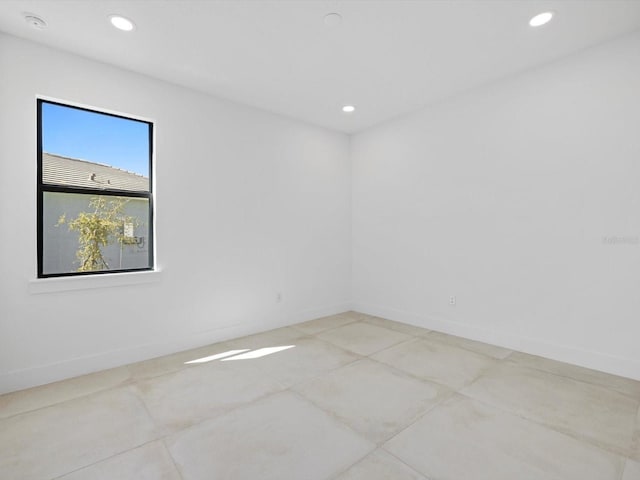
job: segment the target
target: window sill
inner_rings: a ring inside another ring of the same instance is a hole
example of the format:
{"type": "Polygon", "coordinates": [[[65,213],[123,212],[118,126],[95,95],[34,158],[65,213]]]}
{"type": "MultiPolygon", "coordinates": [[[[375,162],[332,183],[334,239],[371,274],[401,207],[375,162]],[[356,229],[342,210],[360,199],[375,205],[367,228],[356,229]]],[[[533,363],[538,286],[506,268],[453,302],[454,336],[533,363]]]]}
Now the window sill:
{"type": "Polygon", "coordinates": [[[40,294],[58,292],[116,287],[160,282],[162,277],[162,270],[149,271],[106,274],[91,276],[63,277],[35,279],[29,281],[28,290],[30,294],[40,294]]]}

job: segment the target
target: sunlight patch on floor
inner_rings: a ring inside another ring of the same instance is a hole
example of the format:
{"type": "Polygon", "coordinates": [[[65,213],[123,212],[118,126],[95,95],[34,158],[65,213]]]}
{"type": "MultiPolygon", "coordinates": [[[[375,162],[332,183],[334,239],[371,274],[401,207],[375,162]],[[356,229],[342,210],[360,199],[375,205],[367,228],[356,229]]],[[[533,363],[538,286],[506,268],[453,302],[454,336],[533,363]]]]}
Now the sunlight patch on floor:
{"type": "Polygon", "coordinates": [[[210,362],[216,360],[226,361],[233,360],[243,360],[259,358],[295,347],[295,345],[289,345],[285,346],[267,347],[254,350],[248,349],[229,350],[229,351],[200,358],[185,362],[185,364],[197,364],[210,362]]]}
{"type": "Polygon", "coordinates": [[[232,357],[228,357],[220,361],[227,361],[238,360],[253,359],[262,357],[285,350],[296,347],[294,345],[287,345],[289,346],[268,347],[255,350],[245,353],[237,355],[232,357]]]}
{"type": "Polygon", "coordinates": [[[241,349],[237,350],[232,350],[225,352],[197,359],[190,361],[184,363],[186,364],[194,364],[205,363],[219,359],[220,359],[238,354],[249,351],[251,349],[241,349]]]}

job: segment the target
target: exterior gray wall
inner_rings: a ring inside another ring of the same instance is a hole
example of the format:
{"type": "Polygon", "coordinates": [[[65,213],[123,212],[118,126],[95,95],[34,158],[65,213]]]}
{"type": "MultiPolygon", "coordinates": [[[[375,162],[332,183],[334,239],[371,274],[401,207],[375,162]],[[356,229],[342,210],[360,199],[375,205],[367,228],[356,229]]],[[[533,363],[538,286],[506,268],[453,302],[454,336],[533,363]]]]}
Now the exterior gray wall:
{"type": "MultiPolygon", "coordinates": [[[[44,197],[43,214],[44,233],[43,250],[43,274],[67,273],[76,272],[80,264],[76,254],[79,248],[79,232],[70,231],[68,225],[69,221],[77,217],[80,212],[90,212],[89,202],[93,195],[85,195],[51,192],[46,192],[44,197]],[[66,214],[66,223],[58,225],[59,217],[66,214]]],[[[139,238],[143,238],[140,245],[120,245],[115,239],[112,244],[102,248],[102,252],[110,270],[145,268],[149,266],[149,235],[148,204],[146,199],[131,198],[124,208],[124,214],[138,219],[139,225],[134,231],[134,235],[139,238]]]]}

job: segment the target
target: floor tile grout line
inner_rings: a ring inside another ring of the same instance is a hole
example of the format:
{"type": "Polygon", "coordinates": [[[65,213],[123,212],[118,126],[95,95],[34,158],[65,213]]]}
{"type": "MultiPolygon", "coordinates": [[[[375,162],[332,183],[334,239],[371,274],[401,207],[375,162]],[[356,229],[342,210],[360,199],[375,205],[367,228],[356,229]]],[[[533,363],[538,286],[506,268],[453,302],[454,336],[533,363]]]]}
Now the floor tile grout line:
{"type": "MultiPolygon", "coordinates": [[[[625,455],[606,446],[601,443],[594,443],[595,441],[570,431],[558,428],[553,425],[535,420],[510,411],[500,407],[468,396],[461,392],[463,390],[484,377],[492,370],[497,368],[506,363],[515,363],[508,358],[516,351],[512,351],[508,356],[501,359],[490,357],[496,362],[487,367],[476,377],[471,381],[458,389],[430,380],[426,380],[403,370],[397,369],[414,378],[424,381],[428,381],[447,388],[453,391],[449,398],[457,394],[462,395],[475,401],[479,401],[484,404],[490,406],[506,413],[514,415],[525,420],[560,433],[582,443],[584,443],[619,457],[625,458],[625,455]]],[[[372,360],[392,368],[397,368],[373,358],[369,357],[372,360]]],[[[555,375],[563,378],[568,378],[577,381],[581,381],[573,378],[559,375],[555,375]]],[[[542,371],[546,373],[553,375],[553,372],[542,371]]],[[[607,388],[600,385],[595,385],[603,388],[607,388]]],[[[590,385],[588,382],[580,382],[590,385]]],[[[420,336],[415,338],[421,339],[420,336]]]]}
{"type": "Polygon", "coordinates": [[[417,335],[411,333],[399,331],[400,330],[395,330],[386,326],[370,322],[365,319],[363,320],[359,320],[342,325],[338,327],[333,328],[316,333],[318,334],[322,334],[330,330],[333,330],[358,323],[369,326],[383,329],[396,334],[401,334],[413,337],[417,337],[417,335]]]}
{"type": "Polygon", "coordinates": [[[511,365],[519,368],[531,370],[550,375],[559,378],[590,386],[613,391],[618,394],[635,401],[640,406],[640,398],[622,391],[609,385],[604,385],[600,383],[591,382],[587,380],[581,379],[571,376],[562,374],[545,369],[520,363],[516,361],[505,358],[503,361],[503,365],[511,365]]]}
{"type": "MultiPolygon", "coordinates": [[[[454,392],[458,392],[458,389],[435,380],[430,379],[426,379],[419,376],[411,373],[392,365],[371,357],[366,357],[367,359],[380,365],[391,369],[401,374],[405,377],[425,383],[437,386],[454,392]]],[[[465,388],[467,385],[464,386],[460,388],[465,388]]]]}
{"type": "Polygon", "coordinates": [[[457,392],[453,391],[446,392],[439,401],[432,405],[419,415],[408,424],[400,429],[396,432],[386,438],[378,444],[378,448],[382,448],[391,441],[395,438],[430,414],[436,409],[440,407],[452,398],[456,396],[457,392]]]}
{"type": "MultiPolygon", "coordinates": [[[[17,417],[21,415],[29,414],[44,410],[53,407],[59,406],[69,402],[71,402],[86,398],[100,394],[104,394],[108,392],[126,388],[132,386],[133,384],[129,379],[117,385],[114,385],[107,387],[68,398],[63,400],[20,412],[6,417],[0,417],[0,424],[4,421],[17,417]]],[[[62,380],[63,382],[67,380],[62,380]]]]}
{"type": "Polygon", "coordinates": [[[336,346],[351,353],[364,356],[369,356],[374,355],[383,351],[394,347],[406,342],[412,341],[414,338],[405,339],[398,342],[382,348],[379,350],[374,351],[367,354],[359,353],[354,350],[350,350],[345,347],[339,345],[334,343],[329,340],[326,340],[318,336],[318,339],[326,342],[332,344],[330,345],[336,346]]]}
{"type": "MultiPolygon", "coordinates": [[[[163,440],[171,436],[184,432],[209,421],[214,420],[220,417],[253,404],[264,400],[272,396],[288,392],[297,393],[294,388],[308,381],[311,381],[323,375],[340,369],[361,361],[367,357],[357,356],[361,358],[356,358],[345,364],[326,370],[320,372],[315,375],[306,378],[302,381],[294,383],[290,385],[283,385],[280,380],[259,367],[255,367],[260,369],[262,373],[269,376],[273,381],[280,384],[281,389],[263,394],[248,402],[234,405],[212,416],[209,416],[187,426],[162,433],[158,438],[163,440]]],[[[156,427],[157,425],[154,417],[149,413],[156,427]]],[[[167,428],[160,426],[160,430],[164,430],[167,428]]],[[[143,399],[142,400],[145,406],[145,410],[147,406],[143,399]]]]}
{"type": "Polygon", "coordinates": [[[319,410],[324,414],[331,418],[340,425],[350,431],[359,438],[360,438],[373,445],[372,449],[367,451],[364,455],[358,458],[344,469],[331,476],[325,480],[334,480],[354,466],[362,461],[374,452],[379,448],[379,443],[370,439],[365,435],[358,431],[356,429],[344,422],[333,413],[326,410],[322,407],[314,402],[312,399],[308,398],[299,392],[292,390],[291,393],[304,402],[319,410]]]}
{"type": "MultiPolygon", "coordinates": [[[[332,412],[328,411],[325,407],[316,403],[313,399],[308,397],[303,393],[297,390],[292,390],[297,396],[301,397],[326,413],[341,423],[347,426],[352,430],[369,441],[376,444],[379,449],[380,447],[398,434],[419,420],[435,408],[457,393],[451,389],[446,387],[440,392],[441,396],[433,405],[431,405],[422,412],[417,415],[405,426],[381,440],[379,441],[370,440],[365,434],[357,430],[343,421],[332,412]]],[[[357,362],[341,367],[342,368],[352,367],[357,363],[366,359],[362,359],[357,362]]],[[[404,376],[407,378],[414,380],[416,378],[404,376]]],[[[430,383],[424,381],[421,383],[430,383]]],[[[385,366],[383,363],[379,365],[385,366]]]]}
{"type": "MultiPolygon", "coordinates": [[[[352,359],[346,363],[319,372],[309,377],[307,377],[303,380],[297,381],[289,385],[283,386],[284,390],[289,390],[301,384],[315,379],[323,375],[334,371],[353,364],[362,360],[367,357],[342,349],[338,347],[338,349],[343,351],[343,352],[351,355],[355,355],[357,358],[352,359]]],[[[270,376],[276,380],[276,381],[281,382],[281,380],[276,377],[272,375],[270,376]]],[[[333,347],[336,346],[327,342],[323,343],[327,343],[333,347]]],[[[264,371],[263,369],[260,370],[264,371]]]]}
{"type": "Polygon", "coordinates": [[[350,350],[349,350],[342,346],[333,343],[325,339],[315,336],[313,336],[313,340],[317,341],[338,349],[348,354],[360,356],[358,357],[365,357],[368,355],[364,355],[360,353],[350,350]]]}
{"type": "MultiPolygon", "coordinates": [[[[341,324],[336,326],[334,326],[314,332],[306,332],[302,329],[296,326],[311,322],[320,319],[316,319],[305,322],[289,325],[289,327],[305,333],[307,335],[317,336],[319,334],[332,330],[343,327],[347,325],[350,325],[354,323],[361,322],[361,320],[357,320],[349,319],[350,321],[341,324]]],[[[325,318],[324,316],[320,318],[325,318]]]]}
{"type": "MultiPolygon", "coordinates": [[[[505,362],[521,367],[526,368],[553,375],[558,377],[575,381],[585,384],[608,389],[613,390],[625,396],[637,400],[640,404],[640,398],[630,393],[622,391],[618,388],[608,385],[591,381],[566,374],[566,375],[543,368],[525,364],[509,358],[510,357],[504,358],[505,362]]],[[[606,373],[594,370],[596,372],[617,377],[616,375],[606,373]]],[[[576,366],[575,365],[558,362],[567,365],[576,366]]],[[[513,353],[526,353],[522,352],[514,351],[513,353]]],[[[631,381],[637,381],[633,379],[627,379],[631,381]]],[[[586,367],[575,366],[581,368],[585,368],[586,367]]],[[[627,377],[619,377],[625,379],[627,377]]]]}
{"type": "MultiPolygon", "coordinates": [[[[403,377],[419,381],[430,385],[434,385],[443,388],[443,395],[440,400],[419,415],[406,426],[384,440],[377,444],[378,449],[401,432],[405,430],[425,416],[442,403],[456,394],[457,390],[449,386],[430,380],[424,379],[398,368],[380,361],[370,356],[380,352],[375,352],[357,361],[366,359],[374,362],[380,365],[394,370],[403,375],[403,377]]],[[[411,342],[422,338],[414,335],[413,337],[387,348],[392,348],[401,344],[411,342]]],[[[296,394],[301,395],[306,399],[325,412],[324,408],[316,404],[305,396],[295,390],[296,394]]],[[[337,368],[332,371],[351,366],[356,362],[351,363],[337,368]]],[[[344,423],[341,420],[337,419],[340,423],[344,423]]],[[[360,433],[356,431],[360,436],[360,433]]],[[[349,426],[352,430],[354,429],[349,426]]]]}
{"type": "Polygon", "coordinates": [[[499,405],[494,404],[483,399],[473,397],[463,392],[459,391],[455,393],[464,397],[470,400],[499,411],[506,414],[517,417],[527,422],[535,424],[546,429],[550,430],[597,449],[623,459],[628,457],[626,455],[614,450],[612,447],[597,443],[595,443],[596,441],[580,435],[580,434],[559,428],[554,425],[537,420],[523,415],[523,414],[509,410],[499,405]]]}
{"type": "Polygon", "coordinates": [[[623,459],[622,466],[620,473],[617,480],[623,480],[624,478],[626,467],[628,460],[629,459],[623,459]]]}
{"type": "Polygon", "coordinates": [[[378,445],[342,421],[330,412],[328,412],[312,401],[290,387],[280,391],[268,393],[245,404],[239,405],[218,415],[206,419],[182,429],[166,434],[154,441],[158,440],[162,442],[183,479],[182,472],[177,466],[169,448],[165,443],[168,437],[183,433],[211,420],[214,420],[238,410],[247,408],[256,403],[266,400],[267,398],[286,393],[290,394],[328,416],[344,428],[351,432],[358,437],[374,445],[373,449],[369,450],[361,457],[351,464],[347,469],[359,462],[378,448],[378,445]]]}
{"type": "MultiPolygon", "coordinates": [[[[389,367],[405,374],[412,378],[422,381],[432,383],[453,391],[457,392],[462,389],[466,388],[486,374],[490,370],[496,367],[501,361],[492,357],[487,357],[494,362],[481,370],[477,377],[475,377],[460,387],[456,387],[439,382],[437,380],[424,378],[378,359],[368,356],[369,359],[384,366],[389,367]]],[[[398,346],[402,344],[397,344],[390,348],[398,346]]],[[[371,354],[373,355],[382,352],[382,351],[371,354]]],[[[407,340],[406,343],[412,342],[411,340],[407,340]]]]}
{"type": "Polygon", "coordinates": [[[421,476],[427,480],[430,480],[430,477],[426,474],[412,466],[392,452],[382,446],[379,448],[389,455],[421,476]]]}
{"type": "Polygon", "coordinates": [[[344,422],[336,415],[332,412],[329,412],[309,398],[297,391],[291,390],[289,392],[300,400],[312,406],[331,418],[360,438],[361,438],[375,446],[374,449],[368,452],[367,455],[377,448],[377,442],[371,440],[351,426],[344,422]]]}
{"type": "MultiPolygon", "coordinates": [[[[493,360],[497,362],[501,362],[505,359],[496,357],[490,355],[466,348],[462,346],[456,345],[435,339],[429,338],[425,336],[414,336],[413,340],[420,341],[434,342],[435,343],[445,347],[463,351],[484,357],[488,359],[493,360]]],[[[400,344],[396,344],[395,346],[400,344]]]]}
{"type": "MultiPolygon", "coordinates": [[[[311,376],[307,377],[303,380],[297,381],[286,387],[285,386],[285,390],[291,390],[296,387],[308,382],[312,381],[324,375],[352,365],[356,363],[361,361],[367,357],[355,354],[358,358],[353,359],[348,362],[344,364],[333,367],[326,370],[323,370],[311,376]]],[[[354,352],[346,352],[352,354],[354,352]]]]}
{"type": "Polygon", "coordinates": [[[640,463],[640,403],[638,409],[636,413],[635,426],[633,436],[634,443],[632,447],[636,456],[636,460],[640,463]]]}
{"type": "Polygon", "coordinates": [[[108,391],[117,389],[125,387],[129,385],[129,383],[122,383],[122,384],[90,392],[85,393],[80,395],[71,397],[60,401],[37,407],[32,409],[21,411],[11,415],[4,417],[0,417],[0,424],[5,421],[9,420],[22,415],[34,413],[49,408],[61,405],[65,403],[70,402],[91,396],[95,394],[108,392],[108,391]]]}
{"type": "Polygon", "coordinates": [[[402,345],[412,343],[416,343],[421,340],[421,337],[411,337],[411,338],[403,340],[399,342],[372,353],[371,353],[366,356],[370,357],[391,349],[396,348],[402,345]]]}
{"type": "MultiPolygon", "coordinates": [[[[535,356],[535,355],[501,346],[470,339],[464,337],[460,337],[436,330],[430,329],[424,329],[428,331],[421,335],[417,335],[413,334],[414,337],[420,339],[428,339],[451,347],[458,348],[474,353],[490,357],[500,361],[504,361],[508,360],[514,363],[518,361],[509,358],[518,353],[535,356]],[[492,356],[464,346],[440,341],[436,338],[431,338],[432,334],[440,334],[460,338],[481,344],[510,351],[507,356],[501,358],[492,356]]],[[[593,385],[612,389],[622,394],[634,398],[638,398],[631,394],[620,391],[620,389],[607,385],[590,381],[585,379],[579,379],[568,374],[563,374],[541,367],[519,364],[523,366],[548,373],[561,377],[593,385]]],[[[541,358],[578,368],[582,368],[586,370],[592,370],[585,367],[542,357],[541,358]]],[[[640,382],[632,378],[622,377],[597,370],[593,370],[598,373],[617,377],[636,382],[640,382]]],[[[393,319],[388,321],[395,322],[393,319]]],[[[396,322],[402,324],[402,322],[396,322]]]]}
{"type": "Polygon", "coordinates": [[[297,393],[294,388],[308,381],[311,381],[323,375],[340,369],[346,367],[363,360],[365,357],[358,356],[361,358],[356,358],[346,363],[327,370],[324,370],[310,377],[306,377],[303,381],[297,382],[290,385],[283,384],[281,380],[259,367],[255,367],[264,374],[269,376],[272,380],[280,385],[281,389],[263,394],[248,402],[235,405],[228,408],[223,411],[182,428],[177,429],[162,435],[160,438],[164,439],[193,428],[201,424],[218,418],[234,411],[247,407],[252,404],[262,401],[272,396],[288,392],[297,393]]]}
{"type": "Polygon", "coordinates": [[[470,387],[488,375],[493,371],[499,369],[503,365],[504,359],[496,359],[495,363],[489,365],[480,371],[479,375],[471,380],[455,392],[459,393],[465,389],[470,387]]]}
{"type": "Polygon", "coordinates": [[[140,393],[138,388],[132,387],[131,389],[133,393],[142,405],[144,410],[154,427],[154,430],[156,434],[158,439],[164,438],[161,434],[165,428],[158,424],[158,423],[154,417],[151,413],[145,400],[140,393]]]}
{"type": "Polygon", "coordinates": [[[168,429],[168,427],[162,427],[163,432],[157,438],[157,440],[165,440],[170,437],[185,433],[186,432],[202,425],[208,422],[216,420],[224,416],[248,407],[254,404],[265,400],[273,396],[287,392],[287,389],[284,389],[266,393],[246,403],[241,403],[230,407],[211,416],[206,417],[182,427],[173,429],[168,429]]]}
{"type": "Polygon", "coordinates": [[[180,480],[184,480],[183,472],[182,471],[179,467],[169,448],[166,443],[166,437],[159,440],[161,442],[162,446],[166,453],[169,457],[170,458],[175,470],[178,474],[180,480]]]}
{"type": "Polygon", "coordinates": [[[447,333],[434,330],[430,330],[429,334],[420,337],[420,338],[433,341],[439,343],[452,347],[458,348],[469,352],[478,354],[482,355],[499,360],[503,360],[511,355],[515,351],[504,347],[503,347],[466,338],[448,334],[447,333]],[[489,345],[487,346],[498,348],[509,351],[508,355],[502,358],[480,352],[471,348],[465,346],[447,342],[443,340],[439,340],[438,338],[433,338],[432,334],[445,335],[450,336],[456,338],[461,338],[468,341],[475,342],[481,345],[489,345]]]}
{"type": "Polygon", "coordinates": [[[398,333],[402,333],[408,335],[418,338],[423,338],[429,334],[433,331],[424,328],[398,322],[380,318],[382,317],[375,317],[383,320],[387,320],[389,322],[397,323],[399,326],[388,325],[384,323],[377,322],[370,319],[361,320],[363,323],[388,329],[398,333]],[[412,331],[408,331],[406,328],[402,328],[403,325],[406,326],[413,328],[423,330],[423,332],[417,333],[412,331]]]}
{"type": "Polygon", "coordinates": [[[144,398],[137,395],[143,403],[146,411],[151,418],[154,424],[162,433],[158,437],[159,440],[164,440],[169,437],[182,433],[209,421],[217,419],[220,417],[253,404],[264,400],[272,396],[288,391],[292,387],[281,384],[283,383],[271,374],[256,366],[255,368],[263,374],[268,376],[273,382],[279,385],[279,389],[274,391],[267,392],[245,403],[239,403],[231,406],[211,416],[204,418],[180,428],[171,429],[165,425],[158,425],[157,421],[150,412],[144,398]]]}
{"type": "Polygon", "coordinates": [[[316,338],[332,343],[330,340],[326,340],[321,337],[321,335],[328,333],[326,332],[331,332],[344,327],[351,326],[358,323],[366,325],[370,325],[365,322],[361,321],[358,321],[360,320],[348,323],[335,327],[318,332],[317,332],[313,334],[316,338]]]}
{"type": "Polygon", "coordinates": [[[74,469],[63,473],[54,477],[51,477],[47,480],[58,480],[66,476],[107,461],[116,457],[143,447],[158,441],[161,439],[155,438],[135,446],[118,452],[91,463],[74,469]]]}
{"type": "MultiPolygon", "coordinates": [[[[288,328],[295,331],[298,335],[290,338],[281,343],[283,343],[312,338],[311,334],[300,331],[302,330],[295,329],[292,325],[287,327],[281,327],[271,330],[257,334],[226,340],[226,341],[213,344],[210,346],[218,345],[222,345],[226,344],[233,347],[240,346],[242,345],[233,345],[241,342],[245,339],[258,336],[269,333],[282,328],[288,328]]],[[[249,348],[251,350],[255,350],[266,347],[260,346],[254,346],[249,348]]],[[[268,343],[265,339],[265,343],[267,347],[271,347],[273,342],[271,339],[268,343]]],[[[208,346],[200,347],[201,348],[205,348],[208,346]]]]}
{"type": "MultiPolygon", "coordinates": [[[[377,446],[380,447],[396,435],[407,428],[430,412],[430,411],[455,394],[458,391],[451,387],[434,381],[421,378],[398,368],[380,361],[371,357],[373,355],[381,351],[373,353],[353,362],[322,373],[318,375],[308,379],[301,383],[307,383],[318,377],[338,370],[347,367],[352,366],[356,363],[366,359],[385,367],[396,371],[406,378],[415,380],[430,385],[434,385],[443,389],[443,398],[413,420],[410,424],[403,428],[395,434],[386,439],[377,446]]],[[[401,344],[410,342],[421,339],[418,335],[387,348],[392,348],[401,344]]],[[[301,395],[306,399],[325,412],[324,408],[320,406],[297,391],[293,390],[297,395],[301,395]]],[[[292,389],[300,384],[296,385],[292,385],[291,388],[292,389]]],[[[341,420],[337,419],[340,423],[344,423],[341,420]]],[[[360,436],[360,433],[356,431],[360,436]]],[[[349,426],[352,430],[354,429],[349,426]]]]}

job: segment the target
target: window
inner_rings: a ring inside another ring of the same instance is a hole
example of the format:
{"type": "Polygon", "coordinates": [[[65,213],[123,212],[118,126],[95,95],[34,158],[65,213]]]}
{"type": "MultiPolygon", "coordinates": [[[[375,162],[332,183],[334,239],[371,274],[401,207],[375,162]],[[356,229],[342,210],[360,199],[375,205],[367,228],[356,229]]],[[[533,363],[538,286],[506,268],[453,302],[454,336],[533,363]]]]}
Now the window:
{"type": "Polygon", "coordinates": [[[152,169],[153,123],[45,100],[37,99],[38,125],[37,151],[38,229],[38,278],[150,270],[154,268],[152,169]]]}

